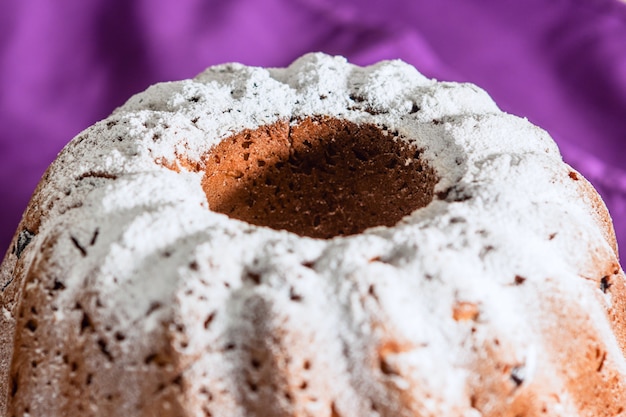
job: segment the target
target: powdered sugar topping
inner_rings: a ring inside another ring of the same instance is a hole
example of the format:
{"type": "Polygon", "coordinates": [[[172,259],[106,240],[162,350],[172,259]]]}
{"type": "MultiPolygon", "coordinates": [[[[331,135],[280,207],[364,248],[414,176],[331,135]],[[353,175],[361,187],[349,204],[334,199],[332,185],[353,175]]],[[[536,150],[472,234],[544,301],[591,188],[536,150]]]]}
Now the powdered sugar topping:
{"type": "MultiPolygon", "coordinates": [[[[56,304],[72,306],[82,290],[97,293],[100,301],[91,313],[112,324],[107,337],[117,332],[128,336],[119,343],[120,362],[142,361],[135,350],[151,334],[170,328],[182,368],[192,376],[187,384],[194,393],[218,380],[224,390],[236,390],[241,381],[236,373],[250,358],[245,346],[263,342],[270,331],[278,332],[275,348],[290,357],[289,370],[299,359],[326,371],[324,379],[311,372],[307,388],[323,401],[341,397],[340,407],[355,411],[350,415],[370,415],[357,398],[364,392],[380,396],[380,385],[371,376],[373,346],[393,345],[383,369],[401,390],[419,390],[447,400],[422,403],[423,409],[441,415],[467,409],[464,387],[471,376],[470,345],[482,350],[496,339],[507,348],[497,353],[499,359],[526,371],[524,378],[532,380],[538,362],[551,361],[540,347],[543,336],[530,328],[542,325],[540,315],[528,318],[527,311],[539,311],[552,290],[588,302],[589,315],[604,323],[604,310],[596,301],[601,292],[587,291],[600,277],[579,278],[594,261],[584,256],[592,246],[596,254],[611,256],[611,250],[598,228],[591,209],[579,199],[579,189],[549,135],[527,121],[501,112],[486,93],[474,85],[431,81],[402,61],[390,61],[363,68],[351,65],[343,58],[309,53],[286,68],[262,69],[232,63],[210,68],[191,80],[158,84],[131,98],[124,106],[74,139],[51,168],[49,180],[41,189],[42,203],[52,206],[39,228],[35,244],[41,245],[46,236],[58,236],[52,252],[66,281],[56,304]],[[390,140],[403,140],[417,147],[439,177],[434,200],[393,227],[376,227],[358,235],[321,240],[243,223],[211,211],[201,187],[202,171],[190,170],[221,140],[242,130],[319,114],[387,129],[390,140]],[[354,387],[342,371],[362,367],[353,371],[365,381],[354,387]],[[339,388],[331,387],[332,380],[343,381],[339,388]]],[[[226,398],[221,406],[243,412],[226,398]]],[[[600,332],[610,339],[608,325],[599,324],[600,332]]],[[[309,412],[320,404],[309,403],[309,412]]]]}

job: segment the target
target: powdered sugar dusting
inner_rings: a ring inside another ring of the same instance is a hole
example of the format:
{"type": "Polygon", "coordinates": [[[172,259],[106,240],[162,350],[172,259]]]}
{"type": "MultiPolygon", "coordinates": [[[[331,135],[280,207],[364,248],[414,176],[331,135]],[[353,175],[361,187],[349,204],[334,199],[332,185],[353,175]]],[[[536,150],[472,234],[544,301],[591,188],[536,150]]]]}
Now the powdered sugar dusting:
{"type": "MultiPolygon", "coordinates": [[[[133,97],[109,117],[84,131],[65,148],[39,191],[38,206],[47,208],[34,238],[21,261],[22,276],[11,277],[18,259],[9,254],[1,270],[1,283],[22,280],[30,266],[43,262],[37,251],[49,244],[52,262],[44,278],[62,280],[63,291],[54,297],[58,343],[62,346],[74,323],[59,312],[76,309],[77,299],[99,334],[98,344],[111,360],[111,373],[92,373],[90,384],[103,387],[113,377],[119,387],[130,386],[164,360],[152,350],[169,342],[166,370],[184,388],[177,401],[194,414],[245,416],[253,405],[261,402],[275,412],[290,410],[291,415],[327,415],[378,416],[401,415],[477,415],[477,397],[490,398],[485,410],[507,400],[481,390],[491,379],[477,380],[476,374],[490,366],[510,372],[500,379],[514,390],[523,383],[553,410],[571,406],[555,403],[552,394],[566,388],[550,370],[557,356],[544,334],[551,327],[554,300],[585,306],[584,318],[596,324],[595,330],[622,380],[626,365],[605,314],[612,300],[603,298],[599,283],[615,256],[597,221],[597,212],[580,198],[580,187],[548,134],[527,121],[501,112],[489,96],[475,85],[431,81],[402,61],[389,61],[362,68],[323,54],[308,54],[286,68],[262,69],[232,63],[210,68],[191,80],[158,84],[133,97]],[[242,130],[323,114],[359,124],[373,124],[388,132],[388,138],[413,144],[438,175],[437,198],[390,228],[378,226],[358,235],[321,240],[247,224],[209,210],[201,185],[202,171],[188,170],[223,139],[242,130]]],[[[122,411],[145,407],[138,393],[130,389],[115,391],[122,411]]],[[[57,370],[42,364],[32,383],[34,388],[57,370]]],[[[12,325],[3,306],[3,326],[12,325]]],[[[624,279],[620,270],[612,272],[612,279],[624,279]]],[[[97,360],[86,358],[87,366],[98,367],[97,360]]],[[[5,364],[0,381],[8,380],[5,364]]]]}

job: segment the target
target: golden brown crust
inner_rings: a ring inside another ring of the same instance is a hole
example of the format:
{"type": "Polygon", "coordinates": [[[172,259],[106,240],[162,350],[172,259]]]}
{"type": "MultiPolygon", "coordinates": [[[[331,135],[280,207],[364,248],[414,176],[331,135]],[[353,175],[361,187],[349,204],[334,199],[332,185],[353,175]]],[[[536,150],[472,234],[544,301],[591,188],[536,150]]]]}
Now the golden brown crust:
{"type": "MultiPolygon", "coordinates": [[[[181,385],[177,378],[179,371],[167,337],[151,336],[154,354],[141,358],[126,357],[116,344],[108,340],[107,323],[102,321],[95,310],[100,302],[98,295],[88,293],[75,300],[72,310],[58,310],[62,304],[59,300],[65,290],[64,277],[55,274],[54,247],[61,233],[51,233],[41,245],[31,268],[24,276],[19,306],[16,310],[15,320],[16,334],[10,370],[10,385],[8,395],[8,416],[35,415],[97,416],[110,415],[139,415],[148,417],[167,416],[184,416],[181,403],[181,385]]],[[[112,336],[118,342],[126,338],[125,334],[116,334],[112,336]]],[[[162,333],[167,334],[167,326],[163,326],[162,333]]]]}
{"type": "Polygon", "coordinates": [[[607,354],[611,343],[606,336],[597,331],[592,319],[586,312],[565,306],[561,300],[554,300],[555,322],[544,334],[547,343],[562,346],[559,350],[549,352],[555,363],[564,364],[554,370],[564,384],[564,389],[568,392],[568,396],[582,416],[589,417],[610,417],[619,415],[623,412],[626,401],[626,378],[617,369],[615,364],[611,363],[609,358],[615,356],[607,354]],[[568,343],[561,343],[562,340],[568,340],[568,343]]]}
{"type": "Polygon", "coordinates": [[[569,178],[576,183],[582,200],[586,202],[591,209],[597,224],[605,239],[612,249],[619,262],[619,254],[616,237],[612,220],[607,208],[603,200],[590,182],[579,173],[572,169],[569,174],[569,178]]]}

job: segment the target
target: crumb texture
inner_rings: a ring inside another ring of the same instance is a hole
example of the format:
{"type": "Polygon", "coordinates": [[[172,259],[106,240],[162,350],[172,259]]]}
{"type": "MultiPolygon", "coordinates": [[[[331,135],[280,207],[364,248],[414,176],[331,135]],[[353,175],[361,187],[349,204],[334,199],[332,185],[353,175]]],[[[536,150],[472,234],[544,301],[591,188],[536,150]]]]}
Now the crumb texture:
{"type": "Polygon", "coordinates": [[[252,224],[287,230],[300,235],[321,238],[331,238],[338,235],[353,235],[375,226],[392,226],[417,209],[425,206],[432,200],[436,177],[433,170],[419,159],[419,150],[403,141],[387,139],[389,133],[371,125],[359,125],[334,119],[308,119],[293,123],[281,122],[252,131],[245,131],[227,139],[212,149],[205,159],[205,174],[202,183],[210,209],[252,224]]]}
{"type": "Polygon", "coordinates": [[[0,269],[0,416],[48,416],[411,417],[451,416],[474,417],[611,417],[626,415],[626,289],[609,214],[592,186],[563,161],[552,138],[526,120],[501,112],[485,92],[474,85],[432,81],[401,61],[384,61],[368,67],[353,66],[343,58],[309,53],[285,68],[257,68],[231,63],[210,68],[193,79],[154,85],[72,140],[48,169],[33,196],[0,269]]]}

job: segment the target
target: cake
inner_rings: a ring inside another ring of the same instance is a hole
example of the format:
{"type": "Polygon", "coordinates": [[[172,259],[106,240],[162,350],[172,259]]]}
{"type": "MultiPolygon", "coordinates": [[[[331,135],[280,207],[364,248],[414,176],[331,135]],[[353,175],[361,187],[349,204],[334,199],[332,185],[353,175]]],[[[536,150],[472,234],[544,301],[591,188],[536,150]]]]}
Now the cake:
{"type": "Polygon", "coordinates": [[[396,59],[361,68],[340,58],[317,53],[303,56],[286,68],[259,68],[230,63],[209,68],[193,79],[154,85],[72,140],[48,169],[33,196],[0,269],[0,416],[202,416],[222,417],[595,416],[626,415],[625,287],[610,216],[593,187],[564,161],[549,134],[524,119],[502,112],[484,91],[473,85],[429,80],[411,66],[396,59]]]}

